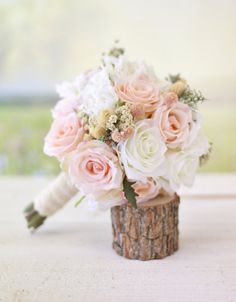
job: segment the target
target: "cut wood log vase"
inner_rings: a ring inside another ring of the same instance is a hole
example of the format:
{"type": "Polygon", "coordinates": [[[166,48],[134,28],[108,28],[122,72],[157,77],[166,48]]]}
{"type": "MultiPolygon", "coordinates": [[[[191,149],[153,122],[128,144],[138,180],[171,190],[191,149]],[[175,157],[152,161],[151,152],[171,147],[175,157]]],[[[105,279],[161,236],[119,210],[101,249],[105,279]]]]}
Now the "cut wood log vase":
{"type": "Polygon", "coordinates": [[[172,254],[178,250],[179,242],[178,220],[179,196],[175,194],[173,197],[160,196],[135,208],[128,204],[117,206],[111,208],[111,215],[113,235],[113,249],[121,256],[131,259],[144,260],[161,259],[172,254]]]}

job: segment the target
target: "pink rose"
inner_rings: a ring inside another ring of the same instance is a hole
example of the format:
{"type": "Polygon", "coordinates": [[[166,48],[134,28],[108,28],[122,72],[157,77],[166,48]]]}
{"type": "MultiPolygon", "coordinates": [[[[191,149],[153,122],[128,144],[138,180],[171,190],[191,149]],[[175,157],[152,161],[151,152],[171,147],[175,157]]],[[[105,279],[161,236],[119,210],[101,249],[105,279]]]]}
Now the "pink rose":
{"type": "Polygon", "coordinates": [[[148,178],[146,182],[140,181],[139,181],[132,185],[136,194],[138,194],[137,198],[136,196],[137,203],[142,203],[150,200],[154,198],[160,193],[161,187],[156,181],[151,178],[148,178]]]}
{"type": "Polygon", "coordinates": [[[84,194],[100,192],[104,190],[108,191],[112,189],[116,189],[121,188],[123,179],[123,173],[117,156],[114,152],[113,149],[106,144],[100,141],[94,140],[85,142],[81,142],[76,149],[70,154],[66,160],[67,171],[70,178],[72,182],[78,189],[82,189],[84,194]]]}
{"type": "Polygon", "coordinates": [[[53,122],[50,130],[45,139],[44,150],[45,154],[52,156],[56,156],[59,160],[63,156],[75,149],[77,147],[78,143],[82,141],[85,132],[83,126],[81,122],[75,113],[72,113],[67,116],[61,117],[56,118],[53,122]]]}
{"type": "Polygon", "coordinates": [[[128,80],[124,82],[119,82],[115,83],[116,91],[121,100],[122,100],[133,106],[141,106],[142,110],[146,117],[150,117],[152,114],[162,102],[160,98],[160,91],[157,85],[146,76],[138,76],[140,77],[135,77],[128,80]]]}
{"type": "Polygon", "coordinates": [[[168,93],[163,96],[164,102],[162,106],[158,108],[154,114],[153,119],[154,122],[158,127],[163,138],[165,142],[169,148],[174,148],[181,147],[186,140],[188,139],[190,131],[192,127],[193,120],[192,119],[192,112],[188,105],[185,104],[178,101],[178,96],[174,93],[168,93]]]}
{"type": "Polygon", "coordinates": [[[73,112],[77,112],[76,111],[78,108],[78,102],[75,100],[68,100],[64,99],[57,102],[57,103],[52,111],[53,118],[57,118],[63,116],[65,116],[73,112]]]}

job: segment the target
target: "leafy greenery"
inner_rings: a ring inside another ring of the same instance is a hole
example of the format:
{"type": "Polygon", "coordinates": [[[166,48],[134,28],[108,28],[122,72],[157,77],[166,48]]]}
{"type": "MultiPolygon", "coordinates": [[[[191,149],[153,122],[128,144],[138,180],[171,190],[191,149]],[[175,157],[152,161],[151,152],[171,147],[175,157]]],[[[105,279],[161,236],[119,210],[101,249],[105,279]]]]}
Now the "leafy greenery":
{"type": "Polygon", "coordinates": [[[203,101],[207,100],[200,91],[194,90],[196,89],[191,89],[189,85],[188,87],[186,81],[182,78],[180,74],[179,73],[174,75],[169,74],[166,78],[166,80],[170,81],[173,85],[174,84],[180,81],[185,82],[187,87],[179,97],[180,97],[180,101],[188,105],[193,109],[196,109],[198,104],[203,102],[203,101]]]}
{"type": "Polygon", "coordinates": [[[46,217],[45,216],[41,216],[34,208],[34,207],[33,203],[31,203],[25,208],[24,212],[27,223],[27,227],[30,229],[34,230],[41,226],[43,224],[46,219],[46,217]]]}
{"type": "Polygon", "coordinates": [[[85,194],[84,196],[80,196],[82,197],[75,203],[75,207],[76,207],[81,204],[81,202],[86,198],[85,194]]]}
{"type": "Polygon", "coordinates": [[[125,52],[124,48],[122,48],[118,46],[119,44],[119,40],[115,40],[114,42],[115,46],[109,51],[108,55],[110,56],[119,57],[119,56],[124,54],[125,52]]]}
{"type": "Polygon", "coordinates": [[[109,52],[110,57],[111,56],[118,57],[121,55],[123,55],[125,51],[124,50],[123,48],[116,47],[112,48],[109,52]]]}
{"type": "Polygon", "coordinates": [[[124,192],[125,196],[128,201],[133,207],[137,208],[136,197],[137,195],[134,190],[132,186],[133,184],[133,183],[128,181],[126,177],[125,177],[123,182],[124,192]]]}
{"type": "Polygon", "coordinates": [[[169,81],[173,84],[177,82],[178,81],[182,80],[182,78],[180,74],[179,73],[174,75],[170,74],[166,77],[167,82],[168,81],[169,81]]]}
{"type": "Polygon", "coordinates": [[[184,92],[180,99],[180,101],[181,101],[186,104],[190,106],[192,109],[196,109],[198,104],[201,103],[207,99],[202,95],[202,93],[201,92],[190,88],[189,86],[184,92]]]}

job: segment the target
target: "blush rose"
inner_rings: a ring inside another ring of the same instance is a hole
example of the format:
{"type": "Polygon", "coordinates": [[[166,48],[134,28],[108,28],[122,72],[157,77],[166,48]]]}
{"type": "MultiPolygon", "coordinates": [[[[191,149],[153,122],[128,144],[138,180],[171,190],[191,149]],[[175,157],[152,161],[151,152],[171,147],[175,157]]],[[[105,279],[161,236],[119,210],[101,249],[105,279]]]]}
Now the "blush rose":
{"type": "Polygon", "coordinates": [[[134,190],[137,195],[136,199],[137,201],[137,203],[142,203],[150,200],[154,198],[160,193],[161,187],[159,183],[153,179],[148,177],[146,181],[139,181],[132,185],[132,186],[134,190]]]}
{"type": "Polygon", "coordinates": [[[56,157],[59,159],[75,149],[77,147],[78,143],[82,141],[85,132],[81,121],[80,121],[75,113],[72,113],[66,116],[59,117],[52,122],[51,128],[45,139],[44,150],[45,154],[56,157]]]}
{"type": "Polygon", "coordinates": [[[71,152],[66,160],[66,166],[67,172],[72,182],[77,188],[82,190],[86,194],[112,190],[122,188],[123,174],[118,158],[113,149],[106,144],[102,142],[95,140],[85,142],[81,142],[75,150],[71,152]]]}
{"type": "Polygon", "coordinates": [[[57,118],[68,115],[71,113],[76,112],[77,109],[78,111],[78,106],[79,106],[78,102],[75,100],[68,100],[64,99],[57,102],[57,103],[53,109],[52,112],[53,118],[57,118]]]}
{"type": "Polygon", "coordinates": [[[146,117],[150,117],[157,108],[161,103],[162,101],[160,97],[160,91],[156,83],[152,81],[146,76],[140,76],[131,78],[126,81],[119,81],[115,84],[115,88],[119,98],[132,106],[137,106],[141,107],[143,112],[146,117]]]}
{"type": "Polygon", "coordinates": [[[185,143],[189,136],[192,127],[193,121],[192,116],[192,112],[188,105],[185,104],[178,101],[178,96],[174,93],[168,93],[163,96],[164,102],[161,107],[158,108],[154,114],[153,119],[154,123],[158,128],[164,140],[168,147],[173,149],[181,146],[185,143]]]}

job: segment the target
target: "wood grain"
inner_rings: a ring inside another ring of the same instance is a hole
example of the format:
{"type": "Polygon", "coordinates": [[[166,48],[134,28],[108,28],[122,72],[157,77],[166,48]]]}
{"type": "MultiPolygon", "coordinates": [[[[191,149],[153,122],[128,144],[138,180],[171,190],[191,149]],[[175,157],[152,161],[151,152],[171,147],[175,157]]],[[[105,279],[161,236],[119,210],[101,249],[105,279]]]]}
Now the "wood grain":
{"type": "Polygon", "coordinates": [[[174,253],[178,248],[178,240],[179,236],[178,225],[178,218],[179,198],[176,194],[174,197],[159,197],[137,207],[136,209],[129,204],[113,207],[111,210],[111,214],[113,235],[113,249],[121,256],[131,259],[144,260],[161,259],[174,253]]]}

